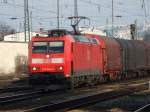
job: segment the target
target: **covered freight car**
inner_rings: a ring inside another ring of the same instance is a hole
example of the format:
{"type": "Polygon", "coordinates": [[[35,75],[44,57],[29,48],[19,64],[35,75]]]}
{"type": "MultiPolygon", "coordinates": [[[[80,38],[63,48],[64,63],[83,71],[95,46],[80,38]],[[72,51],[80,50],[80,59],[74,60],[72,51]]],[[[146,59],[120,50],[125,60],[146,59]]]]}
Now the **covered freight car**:
{"type": "Polygon", "coordinates": [[[146,66],[148,71],[149,71],[150,65],[150,43],[145,41],[144,42],[146,49],[146,66]]]}
{"type": "Polygon", "coordinates": [[[144,41],[135,40],[131,40],[115,39],[120,43],[121,49],[121,61],[123,66],[122,66],[123,71],[123,75],[126,77],[135,77],[141,75],[146,74],[146,73],[150,68],[148,66],[148,62],[149,62],[148,58],[150,57],[149,52],[150,52],[149,45],[149,44],[144,42],[144,41]]]}

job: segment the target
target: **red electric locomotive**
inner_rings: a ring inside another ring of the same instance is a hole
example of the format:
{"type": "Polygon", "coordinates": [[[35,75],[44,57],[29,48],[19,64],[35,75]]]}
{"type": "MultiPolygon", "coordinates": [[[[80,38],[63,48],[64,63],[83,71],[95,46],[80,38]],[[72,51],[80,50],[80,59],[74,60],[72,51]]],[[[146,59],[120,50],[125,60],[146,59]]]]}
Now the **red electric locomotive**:
{"type": "Polygon", "coordinates": [[[80,85],[81,84],[92,82],[92,83],[96,83],[100,81],[102,74],[102,70],[101,53],[101,49],[98,40],[93,38],[88,38],[82,35],[73,35],[64,30],[52,30],[48,36],[49,37],[45,37],[37,36],[33,37],[30,43],[29,44],[29,79],[31,84],[39,83],[42,84],[62,84],[67,83],[67,84],[71,82],[76,86],[80,85]]]}

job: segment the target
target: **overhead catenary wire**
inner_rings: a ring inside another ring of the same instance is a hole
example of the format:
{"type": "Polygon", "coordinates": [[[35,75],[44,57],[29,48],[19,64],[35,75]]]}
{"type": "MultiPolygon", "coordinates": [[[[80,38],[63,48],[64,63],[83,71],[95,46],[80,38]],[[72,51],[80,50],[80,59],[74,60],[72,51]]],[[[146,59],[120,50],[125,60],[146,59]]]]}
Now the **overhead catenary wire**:
{"type": "MultiPolygon", "coordinates": [[[[47,10],[35,7],[31,6],[29,6],[29,9],[31,9],[42,12],[46,13],[50,13],[57,14],[57,12],[51,10],[47,10]]],[[[110,6],[106,6],[96,3],[92,2],[94,1],[86,0],[80,0],[83,1],[85,3],[87,3],[91,5],[94,5],[107,8],[111,9],[111,7],[110,6]]],[[[14,4],[7,2],[6,6],[7,5],[10,5],[14,7],[22,7],[23,9],[23,5],[18,4],[14,4]]],[[[60,15],[63,16],[65,15],[60,15]]],[[[123,12],[124,12],[124,11],[123,10],[123,12]]],[[[136,16],[136,15],[135,14],[135,16],[136,16]]],[[[127,16],[126,15],[126,17],[127,17],[127,16]]]]}
{"type": "MultiPolygon", "coordinates": [[[[40,0],[37,2],[39,2],[38,4],[34,4],[38,1],[34,0],[31,1],[34,1],[32,7],[30,3],[29,5],[29,9],[33,12],[33,24],[35,26],[34,24],[37,24],[37,20],[38,21],[42,20],[40,21],[45,22],[42,24],[47,24],[48,20],[51,19],[51,20],[53,23],[53,24],[57,25],[56,22],[57,15],[57,11],[52,9],[48,8],[44,8],[44,6],[46,7],[47,5],[47,4],[45,5],[46,2],[50,0],[43,0],[45,1],[40,0]],[[42,4],[40,4],[41,1],[42,4]],[[46,16],[48,17],[45,17],[46,16]]],[[[92,7],[90,10],[95,13],[93,13],[92,13],[86,16],[89,17],[93,19],[100,19],[100,13],[102,14],[103,12],[103,16],[106,20],[106,16],[107,18],[111,18],[111,14],[108,15],[108,13],[104,14],[103,11],[103,10],[110,9],[109,12],[111,9],[111,8],[110,3],[106,4],[102,4],[102,2],[98,2],[101,0],[80,0],[79,2],[79,6],[84,6],[84,8],[86,8],[90,6],[94,7],[95,6],[94,10],[92,7]],[[96,13],[99,15],[97,15],[93,14],[96,13]],[[95,8],[96,8],[97,11],[95,11],[95,8]]],[[[145,8],[146,6],[146,0],[139,0],[138,3],[138,7],[137,6],[136,9],[138,8],[138,10],[130,10],[130,12],[133,12],[129,14],[128,11],[123,8],[119,7],[115,7],[114,9],[116,10],[118,9],[122,12],[127,12],[123,14],[122,15],[122,19],[131,17],[133,18],[137,16],[137,17],[141,17],[145,14],[144,13],[138,14],[140,13],[135,14],[137,11],[138,13],[140,9],[141,10],[141,1],[144,1],[145,3],[145,8]],[[140,8],[139,7],[140,5],[140,8]]],[[[70,16],[71,14],[67,10],[71,10],[72,6],[73,8],[73,3],[71,3],[71,2],[66,5],[66,4],[64,1],[61,5],[61,9],[63,7],[65,10],[61,12],[60,18],[63,22],[63,19],[67,19],[68,15],[70,16]]],[[[10,1],[5,0],[8,2],[6,3],[2,3],[5,4],[1,6],[7,6],[8,4],[8,7],[11,6],[18,9],[23,8],[23,6],[22,2],[16,2],[18,0],[8,0],[10,1]],[[11,1],[15,1],[15,2],[11,2],[11,1]]],[[[16,13],[16,14],[1,15],[4,16],[12,17],[17,16],[17,22],[20,22],[21,19],[21,22],[23,18],[21,14],[20,15],[16,13]]],[[[133,2],[129,4],[129,7],[133,6],[133,2]]],[[[121,5],[125,5],[125,4],[122,0],[121,5]]],[[[148,13],[147,12],[147,17],[149,17],[148,13]]],[[[120,5],[119,2],[118,4],[120,5]]],[[[4,0],[0,0],[2,1],[4,0]]],[[[117,3],[116,1],[115,3],[117,3]]]]}
{"type": "Polygon", "coordinates": [[[145,17],[147,17],[146,7],[145,2],[145,0],[142,0],[142,8],[144,11],[145,17]]]}
{"type": "MultiPolygon", "coordinates": [[[[39,8],[31,6],[28,6],[30,10],[31,9],[35,10],[46,13],[50,13],[57,14],[57,12],[50,10],[46,10],[39,8]]],[[[24,5],[18,4],[14,4],[7,2],[8,3],[4,5],[9,5],[16,8],[16,7],[23,8],[24,8],[24,5]]]]}
{"type": "MultiPolygon", "coordinates": [[[[102,8],[106,8],[112,10],[111,6],[108,6],[107,4],[107,6],[103,4],[98,3],[94,2],[91,0],[80,0],[80,1],[90,5],[93,5],[97,7],[98,12],[99,12],[99,8],[104,7],[102,8]]],[[[120,11],[124,12],[128,14],[129,12],[127,10],[120,8],[116,8],[113,10],[122,10],[120,11]]],[[[130,11],[132,11],[131,9],[130,11]]],[[[137,10],[136,9],[136,11],[137,11],[137,10]]]]}

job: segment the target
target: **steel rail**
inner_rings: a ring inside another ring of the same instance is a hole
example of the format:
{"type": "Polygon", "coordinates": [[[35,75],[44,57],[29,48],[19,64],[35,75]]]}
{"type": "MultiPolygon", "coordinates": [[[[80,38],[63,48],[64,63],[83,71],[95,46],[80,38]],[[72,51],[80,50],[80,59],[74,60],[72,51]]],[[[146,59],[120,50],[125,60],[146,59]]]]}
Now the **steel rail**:
{"type": "Polygon", "coordinates": [[[15,95],[3,97],[0,97],[0,107],[4,105],[13,104],[14,103],[18,103],[19,101],[30,100],[36,98],[42,97],[48,95],[48,96],[58,94],[62,94],[62,91],[64,94],[65,90],[61,91],[63,90],[52,89],[54,90],[45,91],[41,90],[36,90],[32,92],[27,93],[23,93],[15,95]]]}
{"type": "Polygon", "coordinates": [[[47,94],[42,92],[43,91],[38,90],[33,92],[27,93],[25,93],[14,95],[4,97],[0,97],[0,106],[2,106],[6,104],[13,103],[19,101],[25,100],[38,97],[42,95],[43,95],[47,94]]]}
{"type": "Polygon", "coordinates": [[[0,93],[12,92],[15,91],[28,90],[32,89],[32,87],[28,86],[17,86],[15,87],[10,87],[4,88],[0,88],[0,93]]]}
{"type": "MultiPolygon", "coordinates": [[[[144,110],[148,108],[150,112],[150,104],[146,104],[148,105],[143,105],[145,106],[138,108],[140,109],[138,109],[133,112],[144,112],[144,110]]],[[[148,112],[147,109],[145,112],[147,111],[148,112]]]]}

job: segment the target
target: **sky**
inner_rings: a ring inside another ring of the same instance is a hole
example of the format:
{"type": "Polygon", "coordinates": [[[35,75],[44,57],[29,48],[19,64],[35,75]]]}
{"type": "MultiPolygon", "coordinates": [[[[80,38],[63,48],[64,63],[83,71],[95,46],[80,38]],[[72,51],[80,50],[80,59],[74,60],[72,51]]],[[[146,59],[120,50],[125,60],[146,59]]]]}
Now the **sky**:
{"type": "MultiPolygon", "coordinates": [[[[114,0],[114,25],[125,25],[134,23],[135,20],[137,20],[138,24],[143,24],[145,20],[149,20],[150,12],[150,0],[144,0],[145,5],[141,5],[143,4],[143,0],[114,0]],[[117,17],[117,16],[121,16],[122,17],[117,17]]],[[[78,15],[81,16],[85,16],[89,18],[90,18],[90,26],[101,27],[105,27],[112,24],[111,20],[112,16],[112,0],[78,0],[78,15]]],[[[30,13],[32,16],[32,27],[33,31],[36,31],[40,29],[40,28],[44,28],[45,30],[52,29],[57,27],[57,18],[56,20],[57,14],[57,7],[56,9],[57,4],[57,0],[29,0],[29,9],[30,13]]],[[[19,33],[19,31],[23,31],[24,15],[24,10],[23,3],[24,5],[24,0],[0,0],[0,22],[11,26],[17,30],[19,33]],[[16,19],[11,19],[13,18],[18,18],[16,19]]],[[[74,14],[74,0],[60,0],[60,27],[69,29],[70,27],[70,22],[68,19],[69,16],[73,16],[74,14]]],[[[81,25],[89,25],[87,21],[82,21],[81,25]]]]}

